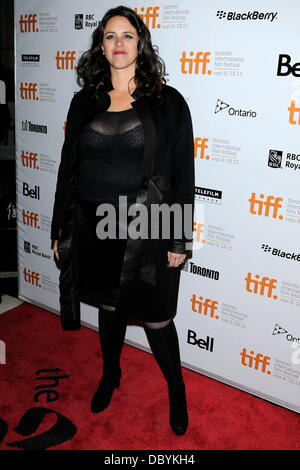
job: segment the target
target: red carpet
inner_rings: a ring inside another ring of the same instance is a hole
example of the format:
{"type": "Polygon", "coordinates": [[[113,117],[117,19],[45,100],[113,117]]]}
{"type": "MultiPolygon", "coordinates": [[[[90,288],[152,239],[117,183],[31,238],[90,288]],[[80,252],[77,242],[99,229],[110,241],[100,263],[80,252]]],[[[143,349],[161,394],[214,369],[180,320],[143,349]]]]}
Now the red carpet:
{"type": "Polygon", "coordinates": [[[0,339],[6,342],[6,364],[0,364],[0,450],[34,449],[65,450],[193,450],[197,449],[210,450],[300,449],[300,416],[292,412],[183,368],[188,398],[190,425],[185,435],[180,437],[173,434],[168,425],[168,410],[167,387],[159,369],[151,355],[127,345],[123,349],[121,364],[123,374],[120,388],[116,390],[110,406],[102,413],[95,415],[90,412],[90,401],[99,381],[101,369],[99,358],[100,348],[97,332],[84,327],[75,332],[62,332],[59,317],[26,302],[0,316],[0,339]]]}

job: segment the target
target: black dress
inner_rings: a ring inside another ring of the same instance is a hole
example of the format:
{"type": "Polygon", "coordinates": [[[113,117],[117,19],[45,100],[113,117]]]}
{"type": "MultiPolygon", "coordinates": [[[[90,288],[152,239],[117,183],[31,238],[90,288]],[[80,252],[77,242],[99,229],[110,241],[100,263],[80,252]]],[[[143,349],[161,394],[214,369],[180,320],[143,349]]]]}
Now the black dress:
{"type": "MultiPolygon", "coordinates": [[[[120,275],[122,268],[127,239],[118,237],[119,229],[119,196],[126,196],[127,199],[122,208],[126,210],[136,199],[136,195],[142,179],[144,146],[144,139],[143,128],[135,110],[131,108],[125,111],[113,112],[105,112],[95,116],[93,120],[82,129],[79,141],[80,162],[79,181],[76,202],[76,234],[79,253],[79,284],[81,300],[89,299],[88,303],[98,307],[102,304],[111,305],[117,304],[120,275]],[[115,209],[116,221],[116,238],[101,239],[97,236],[96,229],[97,225],[107,214],[96,216],[96,210],[99,205],[104,203],[112,204],[115,209]]],[[[131,216],[126,221],[130,222],[131,216]]]]}

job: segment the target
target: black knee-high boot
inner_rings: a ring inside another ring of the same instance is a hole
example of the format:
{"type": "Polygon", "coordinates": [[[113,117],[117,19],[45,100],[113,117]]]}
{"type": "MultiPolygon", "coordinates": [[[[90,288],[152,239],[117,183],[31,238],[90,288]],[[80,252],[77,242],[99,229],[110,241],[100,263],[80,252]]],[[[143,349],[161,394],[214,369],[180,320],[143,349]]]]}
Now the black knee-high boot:
{"type": "Polygon", "coordinates": [[[97,390],[92,400],[91,407],[92,412],[97,413],[102,411],[107,408],[111,400],[114,389],[119,387],[121,375],[120,362],[120,358],[126,332],[127,323],[126,319],[120,315],[116,315],[114,311],[110,311],[100,308],[99,311],[99,334],[102,353],[103,365],[103,372],[101,380],[97,390]]]}
{"type": "Polygon", "coordinates": [[[172,319],[171,322],[165,327],[157,329],[152,329],[145,326],[145,330],[154,356],[164,375],[168,383],[170,411],[170,425],[175,434],[182,435],[185,433],[188,426],[188,417],[185,391],[185,387],[182,375],[180,357],[178,338],[176,328],[172,319]]]}

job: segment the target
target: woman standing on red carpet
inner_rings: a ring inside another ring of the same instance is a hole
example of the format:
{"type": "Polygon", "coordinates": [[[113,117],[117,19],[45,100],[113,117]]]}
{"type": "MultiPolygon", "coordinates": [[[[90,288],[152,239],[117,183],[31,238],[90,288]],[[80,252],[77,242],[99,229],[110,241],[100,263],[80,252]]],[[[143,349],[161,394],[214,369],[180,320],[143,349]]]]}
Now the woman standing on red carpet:
{"type": "Polygon", "coordinates": [[[55,254],[60,263],[60,300],[62,325],[64,329],[78,329],[80,325],[80,301],[99,307],[99,332],[103,362],[103,374],[98,388],[92,400],[91,409],[94,413],[102,411],[109,405],[114,389],[119,387],[121,378],[120,357],[126,330],[126,319],[130,316],[142,321],[154,355],[168,383],[171,428],[178,435],[184,434],[188,425],[188,416],[184,382],[182,375],[178,339],[173,317],[176,313],[179,284],[182,265],[191,252],[194,194],[194,157],[192,124],[188,107],[183,97],[176,89],[165,84],[163,63],[152,46],[150,32],[138,15],[131,9],[121,6],[108,11],[93,34],[91,48],[82,55],[77,68],[78,84],[83,87],[72,99],[67,117],[66,132],[58,175],[53,213],[51,237],[55,254]],[[127,233],[130,223],[136,220],[136,214],[129,213],[126,223],[126,237],[112,236],[105,238],[99,232],[99,222],[105,222],[106,213],[99,211],[99,207],[109,204],[116,212],[115,227],[118,235],[125,227],[118,217],[125,210],[143,205],[149,211],[156,205],[163,204],[169,208],[175,203],[182,210],[189,207],[190,211],[181,220],[179,236],[171,215],[169,236],[163,235],[150,217],[148,230],[158,229],[159,235],[155,237],[137,238],[127,233]]]}

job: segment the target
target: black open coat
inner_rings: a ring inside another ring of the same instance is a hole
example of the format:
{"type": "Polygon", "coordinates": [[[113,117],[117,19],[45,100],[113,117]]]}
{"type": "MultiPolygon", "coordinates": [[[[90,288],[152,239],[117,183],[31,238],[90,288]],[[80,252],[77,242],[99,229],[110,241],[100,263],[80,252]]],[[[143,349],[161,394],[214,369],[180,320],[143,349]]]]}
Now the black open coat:
{"type": "MultiPolygon", "coordinates": [[[[131,95],[136,100],[131,104],[137,112],[143,126],[145,143],[144,147],[143,178],[135,202],[147,205],[165,203],[171,206],[174,203],[194,205],[194,145],[192,125],[189,109],[186,102],[180,93],[172,87],[165,84],[162,88],[162,102],[156,97],[149,97],[138,89],[131,95]]],[[[79,274],[76,241],[74,226],[75,195],[78,178],[79,159],[77,149],[77,142],[83,126],[93,119],[94,115],[106,111],[110,105],[110,97],[108,93],[112,88],[111,81],[95,95],[84,89],[75,94],[71,102],[67,117],[65,139],[62,149],[55,196],[51,232],[51,240],[58,240],[58,249],[61,269],[59,281],[61,316],[63,329],[76,329],[80,327],[80,300],[89,303],[89,299],[81,299],[78,287],[79,274]]],[[[143,310],[142,318],[146,321],[153,321],[153,312],[158,313],[155,317],[158,321],[172,317],[176,312],[181,266],[177,268],[167,268],[167,252],[191,255],[190,246],[193,230],[193,215],[189,221],[190,232],[188,237],[185,233],[180,239],[172,237],[168,239],[148,240],[128,238],[120,280],[117,310],[135,314],[138,309],[143,310]]],[[[114,269],[110,266],[99,266],[99,269],[114,269]]]]}

